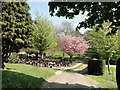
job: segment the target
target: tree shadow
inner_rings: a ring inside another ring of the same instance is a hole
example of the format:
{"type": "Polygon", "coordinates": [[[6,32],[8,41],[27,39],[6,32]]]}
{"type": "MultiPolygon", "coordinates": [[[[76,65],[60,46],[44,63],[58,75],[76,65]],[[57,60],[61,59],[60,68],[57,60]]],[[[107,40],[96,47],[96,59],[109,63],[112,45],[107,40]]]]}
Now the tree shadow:
{"type": "MultiPolygon", "coordinates": [[[[76,73],[84,75],[91,75],[93,74],[89,74],[88,69],[88,67],[85,68],[81,70],[77,70],[73,71],[75,70],[71,71],[67,71],[71,73],[76,73]]],[[[94,88],[91,90],[118,90],[118,88],[94,88]]],[[[93,75],[96,76],[102,76],[100,75],[93,75]]]]}
{"type": "Polygon", "coordinates": [[[41,85],[45,80],[42,78],[41,77],[39,78],[32,76],[21,73],[11,71],[3,70],[2,71],[2,87],[3,89],[8,88],[40,88],[41,85]]]}
{"type": "Polygon", "coordinates": [[[37,78],[33,76],[28,75],[21,73],[11,71],[3,70],[2,73],[2,88],[4,89],[8,88],[6,89],[10,88],[19,89],[19,88],[24,89],[35,89],[44,90],[48,90],[50,88],[51,90],[55,90],[53,89],[58,90],[56,89],[61,90],[59,89],[63,90],[67,89],[71,89],[74,90],[72,89],[83,90],[106,90],[108,89],[103,89],[91,87],[88,86],[75,83],[75,84],[62,83],[52,82],[48,82],[44,80],[46,79],[41,78],[37,78]]]}
{"type": "Polygon", "coordinates": [[[61,83],[53,82],[49,82],[45,81],[42,86],[41,89],[41,90],[50,89],[55,90],[53,89],[57,90],[61,90],[70,89],[75,90],[73,89],[82,90],[106,90],[108,89],[95,88],[91,86],[92,87],[84,85],[75,83],[76,84],[72,84],[64,83],[65,84],[61,83]]]}
{"type": "Polygon", "coordinates": [[[77,70],[73,71],[75,70],[71,71],[69,72],[81,74],[83,75],[88,74],[88,70],[87,67],[81,70],[77,70]]]}

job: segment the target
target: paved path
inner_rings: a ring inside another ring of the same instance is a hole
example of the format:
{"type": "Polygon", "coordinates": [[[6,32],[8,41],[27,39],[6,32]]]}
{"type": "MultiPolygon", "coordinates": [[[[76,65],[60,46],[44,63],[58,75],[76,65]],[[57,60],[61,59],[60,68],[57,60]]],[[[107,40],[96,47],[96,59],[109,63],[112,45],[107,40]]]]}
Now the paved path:
{"type": "MultiPolygon", "coordinates": [[[[55,74],[60,74],[64,71],[70,69],[77,67],[83,63],[78,63],[78,64],[72,67],[70,67],[63,69],[56,71],[55,74]]],[[[58,67],[58,69],[59,69],[59,68],[58,67]]]]}
{"type": "MultiPolygon", "coordinates": [[[[91,79],[90,78],[83,75],[84,72],[86,67],[87,67],[87,65],[83,65],[81,68],[68,72],[63,72],[63,70],[58,71],[55,73],[57,74],[49,78],[43,83],[42,88],[81,88],[83,90],[87,90],[91,89],[96,88],[96,87],[98,83],[95,81],[91,79]]],[[[78,66],[77,65],[75,66],[74,67],[78,66]]],[[[81,64],[77,64],[79,65],[81,64]]]]}

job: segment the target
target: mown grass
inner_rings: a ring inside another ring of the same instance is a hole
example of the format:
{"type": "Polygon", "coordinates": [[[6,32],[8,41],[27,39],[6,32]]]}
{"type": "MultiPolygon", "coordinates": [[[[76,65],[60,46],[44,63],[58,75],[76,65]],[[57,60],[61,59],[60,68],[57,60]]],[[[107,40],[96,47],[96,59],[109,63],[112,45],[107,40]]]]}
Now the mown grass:
{"type": "Polygon", "coordinates": [[[42,67],[38,67],[30,65],[20,64],[15,64],[5,63],[6,67],[10,69],[6,70],[2,70],[2,87],[5,88],[40,88],[41,85],[44,80],[45,82],[45,79],[52,75],[54,75],[54,74],[56,70],[51,68],[42,67]]]}
{"type": "MultiPolygon", "coordinates": [[[[71,57],[67,54],[65,52],[63,57],[63,52],[57,51],[59,52],[50,53],[52,54],[48,53],[47,52],[47,56],[60,57],[66,58],[70,58],[71,57]]],[[[73,56],[72,59],[76,59],[81,60],[84,58],[81,56],[82,57],[78,56],[73,56]]]]}
{"type": "Polygon", "coordinates": [[[87,74],[85,75],[97,81],[99,84],[98,86],[101,88],[113,89],[117,89],[116,78],[116,66],[114,65],[112,65],[110,66],[111,74],[108,74],[107,67],[106,65],[106,70],[104,71],[106,71],[104,75],[100,76],[90,75],[87,74]]]}
{"type": "MultiPolygon", "coordinates": [[[[63,52],[59,51],[58,52],[54,52],[53,54],[53,52],[49,53],[47,53],[47,56],[59,57],[63,57],[63,52]]],[[[65,53],[64,54],[64,58],[67,57],[65,58],[69,58],[69,55],[65,53]]]]}

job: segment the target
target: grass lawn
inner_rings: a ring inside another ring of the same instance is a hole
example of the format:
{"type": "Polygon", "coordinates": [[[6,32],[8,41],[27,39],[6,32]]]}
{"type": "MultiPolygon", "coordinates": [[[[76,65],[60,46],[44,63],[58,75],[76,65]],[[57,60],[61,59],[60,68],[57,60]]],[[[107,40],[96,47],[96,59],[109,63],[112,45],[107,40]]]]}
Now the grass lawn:
{"type": "MultiPolygon", "coordinates": [[[[63,57],[63,52],[59,51],[55,51],[57,52],[52,53],[54,52],[48,53],[47,52],[47,56],[59,57],[63,57]]],[[[69,57],[69,55],[65,53],[64,52],[64,57],[70,58],[69,57]]]]}
{"type": "MultiPolygon", "coordinates": [[[[63,52],[57,51],[59,52],[50,53],[52,54],[47,53],[47,56],[59,57],[63,57],[63,52]]],[[[73,56],[72,59],[77,59],[82,60],[83,59],[82,55],[81,57],[75,56],[73,56]]],[[[64,58],[70,58],[70,56],[68,54],[64,53],[64,58]]]]}
{"type": "Polygon", "coordinates": [[[99,76],[91,75],[86,74],[86,76],[90,77],[95,80],[99,83],[99,87],[102,88],[113,89],[117,89],[116,80],[116,66],[114,65],[112,65],[110,66],[111,74],[108,74],[107,69],[107,65],[106,67],[106,71],[104,75],[103,76],[99,76]]]}
{"type": "Polygon", "coordinates": [[[44,80],[45,82],[45,79],[52,75],[54,75],[54,74],[56,70],[51,68],[43,67],[38,67],[30,65],[22,64],[15,64],[5,63],[6,67],[10,69],[6,70],[2,70],[2,84],[3,86],[1,87],[6,88],[40,88],[41,85],[44,80]]]}

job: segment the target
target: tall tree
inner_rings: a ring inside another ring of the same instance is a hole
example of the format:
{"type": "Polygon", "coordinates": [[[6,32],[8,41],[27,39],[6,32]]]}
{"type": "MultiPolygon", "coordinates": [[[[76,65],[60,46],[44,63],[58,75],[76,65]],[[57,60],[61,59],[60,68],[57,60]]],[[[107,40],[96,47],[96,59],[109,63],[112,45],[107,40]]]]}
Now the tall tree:
{"type": "Polygon", "coordinates": [[[56,47],[57,42],[56,41],[56,37],[53,33],[54,27],[52,23],[52,22],[49,21],[48,18],[47,18],[43,16],[39,16],[41,15],[37,12],[39,11],[36,12],[36,17],[34,21],[33,22],[33,28],[34,28],[32,32],[33,37],[32,35],[31,39],[31,43],[32,47],[33,47],[39,50],[42,55],[42,51],[44,51],[48,49],[53,48],[55,45],[56,47]]]}
{"type": "Polygon", "coordinates": [[[65,21],[61,22],[61,23],[57,28],[56,26],[55,33],[59,35],[59,34],[70,35],[73,30],[74,32],[74,29],[71,23],[67,21],[65,21]]]}
{"type": "Polygon", "coordinates": [[[61,27],[61,31],[66,35],[69,35],[71,31],[73,31],[74,30],[72,24],[71,23],[67,21],[63,21],[60,26],[61,27]]]}
{"type": "Polygon", "coordinates": [[[114,34],[116,35],[109,36],[105,35],[110,31],[110,27],[109,29],[107,28],[111,25],[110,21],[109,23],[106,23],[102,24],[102,27],[104,28],[100,29],[97,33],[95,29],[90,31],[87,31],[86,34],[86,39],[91,40],[91,43],[90,43],[92,51],[93,52],[97,53],[98,54],[94,56],[97,56],[97,58],[103,59],[107,60],[108,64],[108,70],[110,74],[110,70],[109,65],[110,64],[109,61],[113,54],[117,52],[118,50],[118,33],[114,34]]]}
{"type": "MultiPolygon", "coordinates": [[[[56,27],[55,32],[58,36],[61,35],[72,35],[72,34],[74,31],[72,24],[68,21],[65,21],[61,22],[60,26],[56,27]]],[[[65,54],[63,51],[63,56],[64,58],[65,54]]]]}
{"type": "Polygon", "coordinates": [[[27,41],[30,35],[31,31],[32,22],[29,11],[30,8],[26,2],[1,2],[2,6],[2,30],[1,34],[2,38],[2,68],[5,68],[4,63],[7,59],[12,51],[18,51],[20,48],[28,46],[27,45],[28,41],[27,41]]]}
{"type": "Polygon", "coordinates": [[[89,28],[93,28],[95,24],[98,24],[98,27],[101,27],[101,25],[104,21],[108,21],[108,20],[113,23],[111,25],[110,27],[113,29],[108,33],[114,33],[118,30],[118,26],[120,26],[120,1],[118,2],[92,2],[93,1],[91,0],[91,2],[48,2],[50,3],[48,4],[50,8],[49,7],[50,15],[53,16],[55,15],[59,17],[61,16],[65,16],[66,18],[70,18],[70,19],[74,18],[75,15],[79,15],[79,14],[81,11],[83,15],[86,12],[88,12],[87,17],[88,15],[88,18],[78,24],[77,29],[80,29],[82,27],[89,28]]]}
{"type": "Polygon", "coordinates": [[[56,27],[54,33],[59,36],[59,35],[63,35],[61,34],[66,35],[78,36],[78,37],[83,35],[78,31],[80,30],[76,30],[74,29],[72,24],[68,21],[63,21],[60,25],[56,27]]]}

